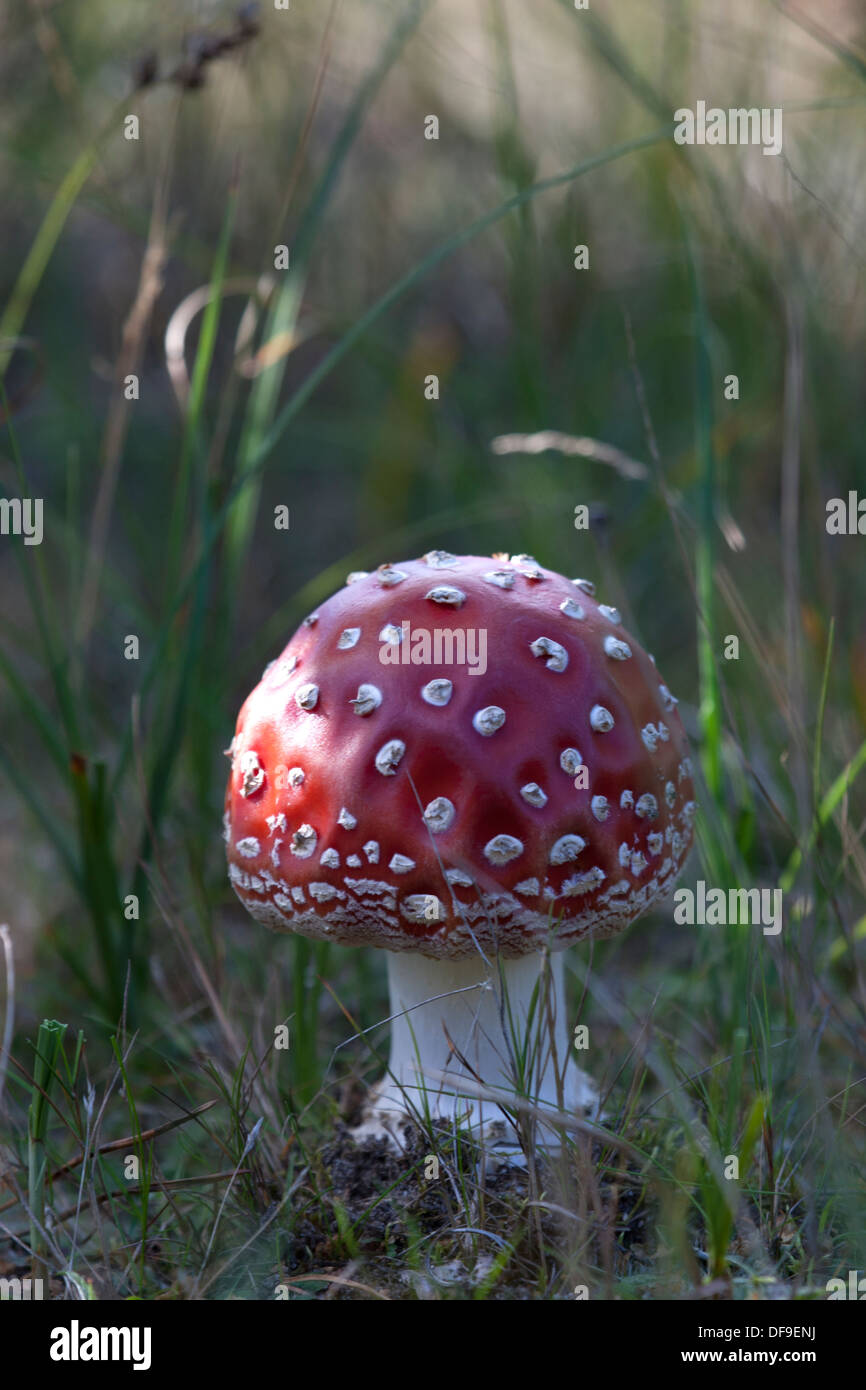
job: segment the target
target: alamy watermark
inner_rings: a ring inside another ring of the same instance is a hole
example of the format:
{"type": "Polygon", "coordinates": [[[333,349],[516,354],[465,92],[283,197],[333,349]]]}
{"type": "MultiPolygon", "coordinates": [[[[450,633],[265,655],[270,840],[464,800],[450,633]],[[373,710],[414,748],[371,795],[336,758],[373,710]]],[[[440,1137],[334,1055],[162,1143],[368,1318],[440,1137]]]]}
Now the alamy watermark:
{"type": "Polygon", "coordinates": [[[43,499],[0,498],[0,535],[14,535],[23,536],[25,545],[38,545],[42,543],[43,535],[43,499]]]}
{"type": "Polygon", "coordinates": [[[487,630],[471,628],[461,629],[439,629],[413,628],[408,620],[404,620],[398,628],[393,625],[383,630],[379,659],[384,665],[467,666],[469,675],[483,675],[487,668],[487,630]]]}
{"type": "Polygon", "coordinates": [[[866,1277],[861,1277],[859,1270],[849,1270],[847,1282],[840,1277],[831,1278],[825,1283],[829,1301],[839,1300],[858,1301],[866,1301],[866,1277]]]}
{"type": "Polygon", "coordinates": [[[698,100],[695,109],[679,108],[674,112],[675,127],[674,140],[678,145],[761,145],[764,156],[781,154],[783,134],[783,108],[708,108],[706,101],[698,100]]]}
{"type": "Polygon", "coordinates": [[[680,888],[674,892],[674,921],[680,925],[762,925],[764,935],[778,935],[782,927],[782,889],[736,889],[708,888],[705,881],[698,880],[694,889],[680,888]]]}
{"type": "Polygon", "coordinates": [[[151,1365],[152,1331],[150,1327],[81,1326],[76,1318],[68,1327],[57,1326],[51,1331],[50,1359],[54,1361],[114,1361],[131,1362],[133,1371],[148,1370],[151,1365]]]}
{"type": "Polygon", "coordinates": [[[826,532],[831,535],[866,535],[866,497],[861,498],[855,490],[849,490],[847,500],[836,496],[826,502],[826,532]]]}
{"type": "Polygon", "coordinates": [[[41,1301],[44,1297],[44,1284],[42,1278],[32,1279],[28,1277],[23,1279],[18,1277],[8,1278],[0,1278],[0,1301],[41,1301]]]}

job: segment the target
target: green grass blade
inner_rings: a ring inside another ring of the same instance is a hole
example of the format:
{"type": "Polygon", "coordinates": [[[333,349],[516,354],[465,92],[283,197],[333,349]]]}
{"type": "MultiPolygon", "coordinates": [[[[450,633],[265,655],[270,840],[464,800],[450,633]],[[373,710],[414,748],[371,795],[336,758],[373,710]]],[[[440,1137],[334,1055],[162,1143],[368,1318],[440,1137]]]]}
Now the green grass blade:
{"type": "Polygon", "coordinates": [[[835,617],[831,617],[819,702],[815,738],[813,765],[813,797],[816,807],[820,796],[821,774],[821,766],[823,731],[829,683],[829,678],[835,635],[835,617]]]}
{"type": "Polygon", "coordinates": [[[234,181],[229,190],[220,236],[213,263],[209,285],[210,294],[203,316],[190,387],[190,393],[181,446],[177,485],[173,501],[168,543],[167,594],[173,593],[182,565],[181,554],[194,458],[201,453],[201,423],[207,387],[214,355],[221,312],[223,291],[238,203],[238,185],[234,181]]]}
{"type": "Polygon", "coordinates": [[[94,169],[105,140],[118,129],[118,123],[128,107],[129,97],[118,106],[97,137],[77,158],[62,181],[44,217],[17,278],[0,321],[0,379],[4,378],[12,353],[11,342],[19,336],[33,299],[71,211],[94,169]]]}
{"type": "Polygon", "coordinates": [[[799,846],[793,851],[779,880],[779,886],[785,894],[792,888],[804,859],[804,855],[811,852],[817,842],[819,836],[845,794],[852,785],[866,764],[866,742],[865,740],[856,753],[835,780],[821,801],[805,846],[799,846]]]}
{"type": "Polygon", "coordinates": [[[53,846],[71,881],[81,890],[83,884],[71,842],[67,838],[59,828],[56,815],[51,814],[43,804],[33,787],[29,778],[18,769],[4,748],[0,744],[0,765],[22,800],[27,806],[53,846]]]}
{"type": "Polygon", "coordinates": [[[43,1246],[42,1230],[45,1222],[44,1190],[47,1161],[45,1146],[48,1122],[50,1096],[56,1077],[58,1063],[67,1026],[54,1020],[44,1020],[40,1026],[37,1041],[31,1101],[28,1114],[28,1201],[30,1212],[30,1240],[35,1276],[40,1272],[43,1246]]]}
{"type": "Polygon", "coordinates": [[[717,802],[722,791],[721,704],[715,656],[716,644],[714,568],[714,542],[716,526],[716,464],[713,436],[712,381],[706,305],[698,254],[691,231],[687,225],[686,238],[689,272],[696,319],[696,435],[700,480],[700,509],[696,540],[696,586],[699,609],[698,660],[700,691],[699,716],[702,736],[701,757],[708,790],[717,802]]]}
{"type": "Polygon", "coordinates": [[[60,772],[65,777],[68,771],[68,755],[64,746],[56,734],[55,721],[50,712],[33,689],[25,684],[19,676],[12,662],[0,648],[0,670],[23,716],[33,725],[41,740],[43,746],[49,754],[60,772]]]}

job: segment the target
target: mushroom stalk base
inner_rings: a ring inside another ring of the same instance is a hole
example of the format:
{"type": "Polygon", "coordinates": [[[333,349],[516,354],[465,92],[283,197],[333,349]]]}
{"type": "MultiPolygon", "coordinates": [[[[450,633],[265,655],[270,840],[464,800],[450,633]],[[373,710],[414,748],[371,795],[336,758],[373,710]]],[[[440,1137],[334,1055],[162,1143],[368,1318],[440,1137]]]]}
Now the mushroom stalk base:
{"type": "Polygon", "coordinates": [[[566,1116],[598,1115],[598,1093],[590,1080],[575,1064],[564,992],[564,972],[561,952],[551,954],[545,977],[542,973],[543,957],[539,952],[488,966],[480,956],[454,961],[431,960],[411,953],[388,953],[391,1026],[391,1049],[388,1073],[374,1090],[357,1138],[386,1134],[399,1145],[402,1125],[411,1114],[422,1120],[445,1120],[468,1130],[487,1147],[515,1154],[521,1150],[517,1130],[504,1111],[523,1104],[536,1113],[536,1124],[524,1108],[517,1117],[534,1144],[551,1150],[560,1147],[562,1131],[541,1118],[562,1106],[566,1116]],[[539,992],[533,1013],[532,1004],[536,984],[539,992]]]}

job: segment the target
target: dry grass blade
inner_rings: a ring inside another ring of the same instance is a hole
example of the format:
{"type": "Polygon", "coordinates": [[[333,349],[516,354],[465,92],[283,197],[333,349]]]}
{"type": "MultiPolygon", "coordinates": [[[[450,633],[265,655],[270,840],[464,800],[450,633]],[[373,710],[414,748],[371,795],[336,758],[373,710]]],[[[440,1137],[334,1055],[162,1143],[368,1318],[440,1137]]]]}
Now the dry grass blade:
{"type": "Polygon", "coordinates": [[[108,416],[100,458],[100,480],[91,523],[87,561],[82,588],[76,636],[82,647],[86,644],[95,618],[99,579],[102,572],[110,520],[130,418],[130,404],[123,388],[126,378],[139,373],[147,333],[155,305],[163,286],[163,274],[168,254],[167,210],[173,150],[173,138],[168,141],[151,219],[147,245],[143,256],[136,294],[123,328],[121,347],[115,370],[114,393],[108,416]]]}
{"type": "MultiPolygon", "coordinates": [[[[461,1076],[459,1093],[505,1106],[509,1110],[515,1110],[537,1121],[564,1131],[588,1135],[628,1155],[636,1161],[643,1160],[640,1152],[627,1141],[597,1124],[570,1114],[560,1114],[552,1107],[534,1104],[515,1095],[513,1090],[474,1082],[461,1076]]],[[[425,1078],[447,1085],[453,1085],[454,1077],[446,1071],[441,1071],[430,1068],[424,1071],[425,1078]]]]}
{"type": "MultiPolygon", "coordinates": [[[[162,1179],[155,1177],[147,1187],[132,1183],[121,1189],[115,1189],[99,1194],[92,1194],[91,1200],[99,1204],[109,1201],[122,1200],[133,1195],[141,1195],[155,1190],[168,1192],[187,1189],[195,1190],[199,1185],[225,1181],[230,1183],[234,1177],[249,1175],[250,1169],[233,1169],[232,1170],[174,1179],[162,1179]]],[[[77,1203],[51,1216],[55,1223],[67,1220],[78,1213],[79,1207],[77,1203]]]]}
{"type": "MultiPolygon", "coordinates": [[[[281,1284],[291,1288],[302,1288],[312,1282],[326,1282],[333,1288],[344,1287],[356,1289],[382,1301],[392,1301],[387,1294],[368,1285],[342,1275],[331,1275],[316,1271],[304,1276],[303,1280],[280,1280],[281,1284]]],[[[325,1297],[330,1298],[330,1291],[325,1297]]]]}
{"type": "MultiPolygon", "coordinates": [[[[145,1131],[138,1137],[131,1135],[99,1145],[93,1150],[93,1155],[102,1155],[112,1152],[127,1150],[140,1141],[148,1142],[183,1125],[188,1121],[212,1109],[219,1101],[215,1099],[205,1103],[188,1113],[145,1131]]],[[[81,1165],[90,1154],[81,1153],[54,1171],[46,1181],[54,1183],[81,1165]]],[[[17,1204],[17,1198],[0,1205],[0,1213],[17,1204]]]]}
{"type": "MultiPolygon", "coordinates": [[[[196,1109],[148,1130],[143,1130],[139,1136],[131,1135],[99,1145],[95,1151],[96,1154],[104,1154],[114,1151],[127,1150],[137,1142],[148,1142],[179,1127],[200,1115],[210,1110],[219,1103],[217,1098],[203,1104],[196,1109]]],[[[86,1155],[82,1154],[63,1165],[51,1175],[52,1183],[76,1168],[84,1161],[86,1155]]]]}
{"type": "Polygon", "coordinates": [[[0,940],[2,940],[5,968],[6,983],[3,1038],[0,1053],[0,1101],[1,1103],[3,1094],[14,1029],[15,997],[15,980],[14,953],[10,930],[7,924],[1,924],[0,929],[0,940]]]}
{"type": "MultiPolygon", "coordinates": [[[[186,363],[186,340],[189,329],[196,316],[206,308],[217,292],[213,284],[208,283],[194,290],[183,299],[171,315],[164,336],[164,350],[166,365],[180,409],[184,413],[189,406],[190,392],[190,376],[186,363]]],[[[273,282],[269,277],[263,276],[258,279],[251,277],[239,277],[225,280],[219,290],[222,299],[241,294],[249,296],[261,306],[266,305],[273,288],[273,282]]]]}
{"type": "Polygon", "coordinates": [[[646,465],[630,457],[613,445],[589,437],[575,436],[552,430],[547,430],[528,435],[514,434],[498,436],[491,441],[491,451],[499,456],[520,453],[533,455],[551,451],[582,458],[610,466],[623,477],[632,480],[644,480],[648,475],[649,471],[646,465]]]}

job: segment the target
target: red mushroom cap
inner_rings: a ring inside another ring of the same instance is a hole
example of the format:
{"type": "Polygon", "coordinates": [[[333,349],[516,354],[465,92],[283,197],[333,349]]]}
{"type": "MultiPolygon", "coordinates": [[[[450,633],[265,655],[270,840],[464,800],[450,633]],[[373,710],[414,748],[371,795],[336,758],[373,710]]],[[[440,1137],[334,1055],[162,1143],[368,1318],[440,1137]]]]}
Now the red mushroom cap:
{"type": "Polygon", "coordinates": [[[270,926],[348,945],[370,945],[440,957],[467,956],[478,947],[516,957],[549,941],[562,948],[587,935],[610,935],[640,915],[672,886],[691,844],[694,801],[687,741],[671,695],[648,655],[622,627],[617,611],[597,602],[590,581],[565,579],[526,556],[456,557],[436,550],[421,559],[349,576],[348,585],[307,618],[245,702],[236,725],[225,817],[230,878],[249,912],[270,926]]]}

